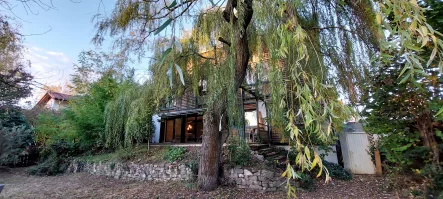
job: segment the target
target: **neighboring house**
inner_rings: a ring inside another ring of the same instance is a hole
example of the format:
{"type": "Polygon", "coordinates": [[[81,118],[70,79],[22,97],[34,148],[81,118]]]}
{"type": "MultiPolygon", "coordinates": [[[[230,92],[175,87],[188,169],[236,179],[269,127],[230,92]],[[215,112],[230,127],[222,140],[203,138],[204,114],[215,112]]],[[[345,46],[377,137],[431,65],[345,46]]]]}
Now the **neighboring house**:
{"type": "Polygon", "coordinates": [[[52,91],[47,91],[39,101],[36,105],[35,107],[43,108],[47,108],[51,109],[55,111],[58,111],[65,107],[72,96],[70,95],[52,91]]]}

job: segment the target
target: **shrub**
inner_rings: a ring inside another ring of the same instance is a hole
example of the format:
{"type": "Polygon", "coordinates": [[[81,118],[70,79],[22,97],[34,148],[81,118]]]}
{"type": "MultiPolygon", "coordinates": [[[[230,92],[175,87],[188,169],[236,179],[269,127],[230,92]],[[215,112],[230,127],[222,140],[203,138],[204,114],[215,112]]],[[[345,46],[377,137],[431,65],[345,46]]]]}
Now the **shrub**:
{"type": "Polygon", "coordinates": [[[300,187],[310,192],[315,191],[316,187],[315,184],[315,180],[308,174],[302,173],[300,176],[300,187]]]}
{"type": "Polygon", "coordinates": [[[333,163],[323,160],[323,165],[328,169],[330,176],[330,177],[341,180],[350,180],[352,179],[352,175],[341,166],[338,164],[333,163]]]}
{"type": "Polygon", "coordinates": [[[0,107],[0,165],[6,165],[15,166],[19,159],[19,155],[32,145],[34,143],[33,140],[32,131],[29,125],[25,119],[19,108],[15,107],[0,107]]]}
{"type": "Polygon", "coordinates": [[[41,152],[41,160],[38,165],[35,166],[28,169],[28,173],[32,175],[55,175],[60,174],[65,172],[69,164],[72,159],[72,157],[77,156],[83,153],[83,151],[78,143],[74,143],[62,141],[58,141],[50,145],[50,147],[46,149],[41,152]]]}
{"type": "MultiPolygon", "coordinates": [[[[430,184],[427,185],[427,192],[430,194],[435,195],[439,195],[443,194],[443,173],[438,171],[436,171],[433,169],[431,164],[428,164],[424,166],[424,167],[420,172],[421,175],[430,179],[430,184]]],[[[439,198],[443,198],[443,197],[439,197],[439,198]]]]}
{"type": "Polygon", "coordinates": [[[183,147],[168,147],[164,155],[164,159],[170,162],[173,162],[178,161],[183,159],[185,152],[186,154],[186,149],[183,147]]]}
{"type": "Polygon", "coordinates": [[[2,152],[0,155],[0,164],[5,165],[9,165],[14,166],[18,163],[20,154],[25,151],[25,149],[32,145],[32,130],[27,127],[23,125],[19,126],[15,126],[11,128],[4,128],[0,129],[1,133],[3,134],[1,138],[3,142],[2,146],[2,152]]]}
{"type": "Polygon", "coordinates": [[[235,136],[230,138],[228,148],[230,163],[235,166],[243,166],[247,165],[251,157],[249,145],[246,142],[246,141],[240,138],[235,136]]]}
{"type": "Polygon", "coordinates": [[[185,165],[187,168],[191,169],[192,172],[194,176],[197,176],[198,174],[199,166],[197,161],[196,160],[193,160],[186,162],[185,165]]]}

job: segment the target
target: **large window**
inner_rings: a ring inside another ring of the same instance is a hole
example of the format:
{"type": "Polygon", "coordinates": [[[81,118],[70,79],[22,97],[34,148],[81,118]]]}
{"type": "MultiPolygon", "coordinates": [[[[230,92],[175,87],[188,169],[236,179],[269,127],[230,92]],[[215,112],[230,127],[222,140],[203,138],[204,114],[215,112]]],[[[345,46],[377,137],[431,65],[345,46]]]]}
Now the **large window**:
{"type": "Polygon", "coordinates": [[[184,117],[180,117],[168,119],[164,122],[164,142],[180,143],[181,142],[201,142],[201,138],[203,131],[203,125],[202,116],[188,116],[184,117]]]}
{"type": "Polygon", "coordinates": [[[188,142],[197,142],[201,141],[201,137],[203,132],[203,126],[202,117],[200,116],[195,116],[193,117],[188,117],[186,120],[186,137],[185,141],[188,142]]]}

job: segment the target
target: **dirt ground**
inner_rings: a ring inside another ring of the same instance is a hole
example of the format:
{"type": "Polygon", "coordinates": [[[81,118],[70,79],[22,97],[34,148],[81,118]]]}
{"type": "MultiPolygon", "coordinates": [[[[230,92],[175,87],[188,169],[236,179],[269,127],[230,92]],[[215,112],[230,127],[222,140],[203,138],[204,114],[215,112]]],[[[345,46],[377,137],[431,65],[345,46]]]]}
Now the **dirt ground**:
{"type": "MultiPolygon", "coordinates": [[[[5,188],[0,195],[0,198],[88,198],[258,198],[262,199],[269,198],[286,198],[285,191],[271,192],[263,192],[251,190],[239,189],[232,187],[220,187],[214,191],[210,192],[203,192],[196,190],[195,184],[180,182],[146,182],[117,180],[100,176],[95,176],[85,173],[70,174],[58,176],[45,177],[31,176],[27,175],[24,169],[13,169],[7,173],[0,173],[0,184],[5,184],[5,188]]],[[[307,192],[299,189],[297,196],[300,198],[332,198],[336,199],[347,198],[397,198],[395,195],[383,192],[380,190],[382,179],[371,176],[354,176],[354,179],[350,181],[336,181],[326,185],[317,182],[317,190],[314,192],[307,192]]]]}

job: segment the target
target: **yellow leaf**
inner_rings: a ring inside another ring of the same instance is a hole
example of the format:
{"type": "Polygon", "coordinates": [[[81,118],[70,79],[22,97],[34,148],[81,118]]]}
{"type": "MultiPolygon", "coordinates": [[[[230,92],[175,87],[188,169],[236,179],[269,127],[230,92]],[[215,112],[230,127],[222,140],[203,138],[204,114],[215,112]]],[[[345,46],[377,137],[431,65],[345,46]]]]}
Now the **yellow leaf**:
{"type": "Polygon", "coordinates": [[[380,14],[377,14],[376,17],[377,23],[380,24],[382,23],[382,18],[380,14]]]}
{"type": "Polygon", "coordinates": [[[328,174],[325,179],[325,183],[330,183],[328,182],[332,181],[332,179],[328,174]]]}
{"type": "Polygon", "coordinates": [[[427,67],[428,66],[431,64],[435,57],[437,53],[438,49],[439,48],[435,47],[432,52],[430,58],[427,63],[427,67]]]}
{"type": "Polygon", "coordinates": [[[320,177],[322,173],[322,169],[320,165],[320,169],[319,172],[316,177],[320,177]]]}
{"type": "Polygon", "coordinates": [[[425,37],[428,33],[428,30],[426,26],[422,26],[420,27],[422,30],[422,32],[425,37]]]}
{"type": "Polygon", "coordinates": [[[281,176],[281,177],[285,177],[288,172],[288,170],[286,170],[281,176]]]}
{"type": "Polygon", "coordinates": [[[310,159],[310,151],[308,147],[309,146],[305,146],[305,147],[304,151],[307,158],[308,159],[310,159]]]}
{"type": "Polygon", "coordinates": [[[315,167],[319,161],[317,154],[316,156],[315,154],[314,158],[313,162],[312,162],[310,170],[312,170],[314,167],[315,169],[315,167]]]}
{"type": "Polygon", "coordinates": [[[437,46],[437,37],[436,39],[435,35],[431,35],[431,37],[435,46],[437,46]]]}
{"type": "Polygon", "coordinates": [[[415,20],[413,20],[409,28],[410,30],[415,31],[417,26],[417,21],[415,20]]]}
{"type": "Polygon", "coordinates": [[[427,43],[429,39],[429,37],[428,36],[424,36],[422,42],[422,46],[420,47],[424,47],[427,43]]]}

